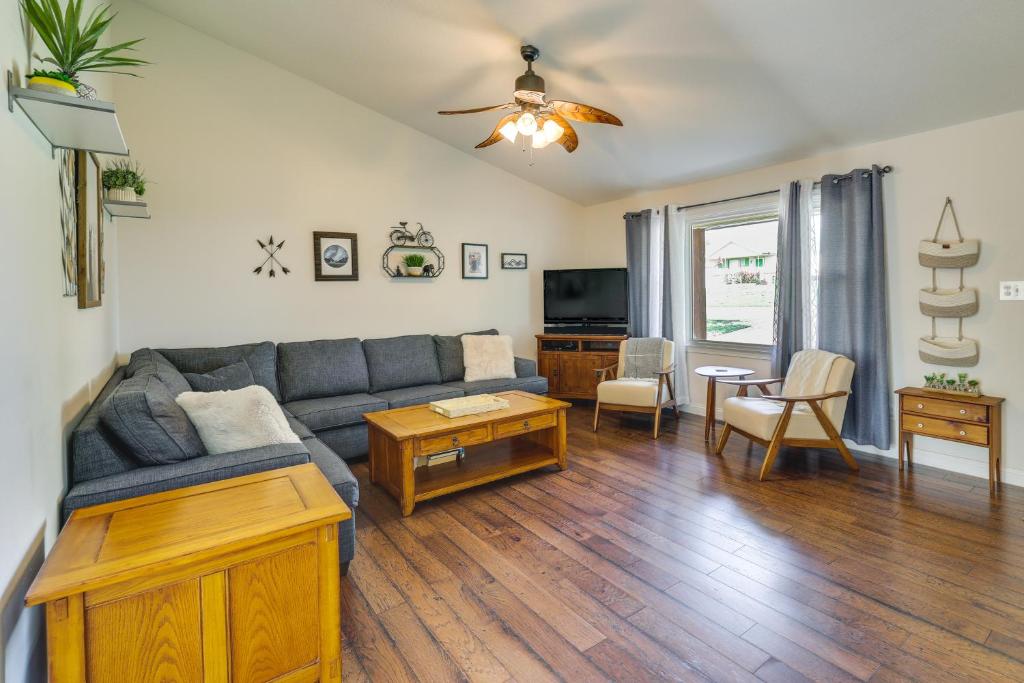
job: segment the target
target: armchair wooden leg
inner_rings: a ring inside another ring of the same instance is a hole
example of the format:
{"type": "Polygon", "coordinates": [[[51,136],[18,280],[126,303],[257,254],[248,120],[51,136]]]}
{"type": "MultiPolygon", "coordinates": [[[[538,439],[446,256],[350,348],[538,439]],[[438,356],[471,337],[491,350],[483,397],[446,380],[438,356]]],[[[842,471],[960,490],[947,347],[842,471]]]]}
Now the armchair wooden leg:
{"type": "Polygon", "coordinates": [[[787,403],[781,416],[768,447],[759,475],[759,480],[764,481],[771,469],[777,456],[786,432],[790,420],[794,405],[793,403],[787,403]]]}
{"type": "Polygon", "coordinates": [[[596,401],[595,406],[593,422],[593,431],[597,432],[599,424],[600,405],[600,401],[596,401]]]}
{"type": "Polygon", "coordinates": [[[732,427],[727,423],[725,423],[715,450],[715,455],[721,455],[732,432],[732,427]]]}
{"type": "Polygon", "coordinates": [[[657,439],[659,435],[660,423],[662,408],[660,404],[655,408],[654,416],[653,435],[653,439],[657,439]]]}
{"type": "Polygon", "coordinates": [[[854,471],[859,471],[859,465],[853,457],[833,425],[817,401],[808,401],[808,402],[819,422],[833,444],[849,467],[854,471]]]}
{"type": "Polygon", "coordinates": [[[669,394],[671,400],[675,418],[678,420],[680,416],[680,411],[678,401],[675,396],[674,389],[671,376],[666,377],[668,386],[669,394]]]}

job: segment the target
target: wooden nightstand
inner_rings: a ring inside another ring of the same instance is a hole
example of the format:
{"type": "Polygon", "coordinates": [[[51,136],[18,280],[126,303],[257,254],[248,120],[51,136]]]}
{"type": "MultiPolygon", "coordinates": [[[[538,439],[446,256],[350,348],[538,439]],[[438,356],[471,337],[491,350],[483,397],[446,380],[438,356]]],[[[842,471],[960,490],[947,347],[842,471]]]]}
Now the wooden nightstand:
{"type": "Polygon", "coordinates": [[[985,447],[989,452],[989,474],[990,492],[994,493],[1001,479],[1002,421],[1001,406],[1005,399],[992,396],[973,397],[939,393],[917,388],[906,387],[896,391],[900,396],[900,417],[899,470],[904,470],[903,456],[905,450],[908,463],[912,463],[913,438],[915,434],[985,447]]]}

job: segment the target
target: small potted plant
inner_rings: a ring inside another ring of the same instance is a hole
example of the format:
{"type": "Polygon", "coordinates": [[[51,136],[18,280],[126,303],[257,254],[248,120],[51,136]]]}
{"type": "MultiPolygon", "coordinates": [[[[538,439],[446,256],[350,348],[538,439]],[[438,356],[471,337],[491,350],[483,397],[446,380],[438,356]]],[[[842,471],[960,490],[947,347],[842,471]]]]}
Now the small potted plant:
{"type": "Polygon", "coordinates": [[[102,183],[106,191],[107,198],[114,201],[131,202],[139,201],[139,197],[145,194],[147,180],[141,167],[136,163],[121,159],[107,166],[102,175],[102,183]]]}
{"type": "Polygon", "coordinates": [[[406,275],[414,277],[418,277],[422,275],[425,258],[423,254],[408,254],[403,257],[402,261],[406,267],[406,275]]]}
{"type": "Polygon", "coordinates": [[[56,67],[55,71],[35,69],[29,76],[28,88],[93,99],[96,90],[79,82],[78,75],[82,72],[102,72],[135,75],[124,70],[150,63],[134,57],[126,56],[143,39],[137,39],[106,47],[99,47],[98,43],[116,15],[110,13],[109,5],[98,7],[83,17],[83,0],[66,0],[66,7],[62,9],[59,0],[20,0],[22,12],[38,37],[50,53],[49,57],[33,56],[42,62],[56,67]]]}

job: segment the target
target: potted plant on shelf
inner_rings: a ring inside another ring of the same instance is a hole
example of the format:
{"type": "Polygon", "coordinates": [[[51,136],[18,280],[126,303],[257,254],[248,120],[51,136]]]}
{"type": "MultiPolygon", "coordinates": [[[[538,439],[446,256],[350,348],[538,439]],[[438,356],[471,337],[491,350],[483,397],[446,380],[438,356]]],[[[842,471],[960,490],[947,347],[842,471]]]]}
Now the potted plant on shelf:
{"type": "Polygon", "coordinates": [[[145,194],[147,180],[141,167],[136,163],[121,159],[107,166],[102,175],[102,182],[107,194],[107,198],[114,201],[135,202],[145,194]]]}
{"type": "Polygon", "coordinates": [[[408,254],[403,257],[403,262],[406,267],[406,272],[408,276],[418,277],[422,275],[425,258],[422,254],[408,254]]]}
{"type": "Polygon", "coordinates": [[[28,88],[94,99],[96,90],[78,80],[80,72],[102,72],[137,76],[124,70],[150,63],[127,55],[142,38],[100,48],[98,42],[117,14],[111,14],[109,5],[96,8],[83,19],[82,12],[83,0],[67,0],[66,8],[62,9],[59,0],[20,0],[22,12],[50,53],[49,57],[33,56],[38,60],[56,67],[55,71],[36,69],[30,74],[28,88]]]}

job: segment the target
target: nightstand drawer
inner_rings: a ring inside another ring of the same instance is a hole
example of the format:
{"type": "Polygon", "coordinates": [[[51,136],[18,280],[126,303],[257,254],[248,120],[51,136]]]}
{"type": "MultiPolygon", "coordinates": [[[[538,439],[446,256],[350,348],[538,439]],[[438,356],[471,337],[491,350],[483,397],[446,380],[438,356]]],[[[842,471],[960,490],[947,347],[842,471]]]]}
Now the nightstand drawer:
{"type": "Polygon", "coordinates": [[[989,422],[988,408],[982,405],[970,404],[940,399],[910,396],[902,396],[902,409],[905,411],[969,422],[985,423],[989,422]]]}
{"type": "Polygon", "coordinates": [[[557,419],[555,413],[547,413],[528,418],[512,420],[494,424],[494,430],[496,439],[553,427],[556,423],[557,419]]]}
{"type": "Polygon", "coordinates": [[[959,441],[981,445],[989,445],[989,431],[987,426],[975,424],[909,414],[903,413],[902,418],[902,429],[922,435],[959,441]]]}
{"type": "Polygon", "coordinates": [[[484,443],[490,440],[489,428],[483,426],[440,436],[421,438],[419,442],[419,454],[424,455],[441,452],[455,448],[484,443]]]}

